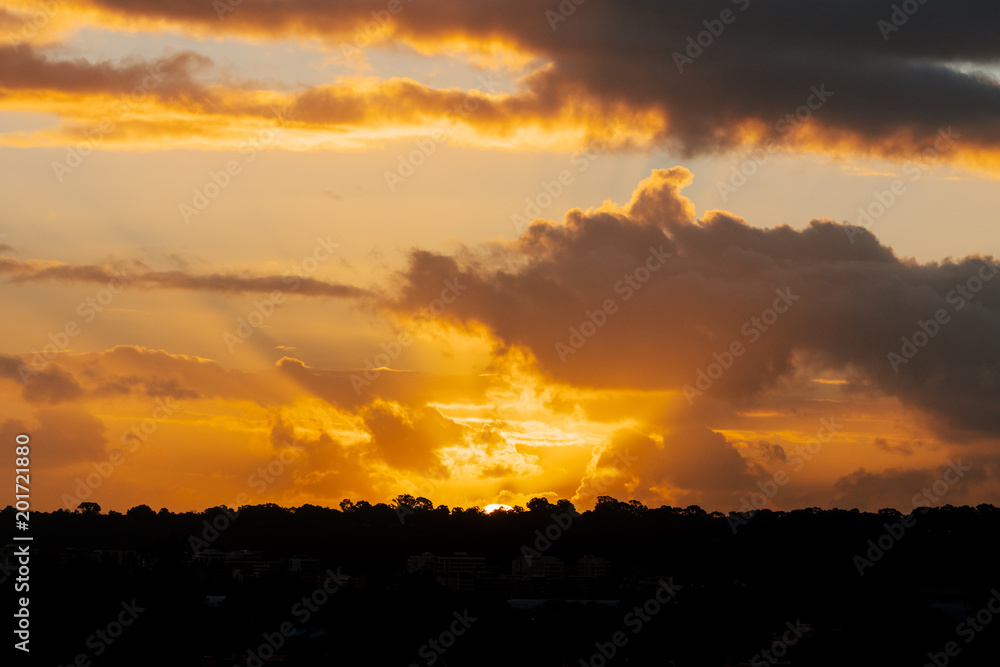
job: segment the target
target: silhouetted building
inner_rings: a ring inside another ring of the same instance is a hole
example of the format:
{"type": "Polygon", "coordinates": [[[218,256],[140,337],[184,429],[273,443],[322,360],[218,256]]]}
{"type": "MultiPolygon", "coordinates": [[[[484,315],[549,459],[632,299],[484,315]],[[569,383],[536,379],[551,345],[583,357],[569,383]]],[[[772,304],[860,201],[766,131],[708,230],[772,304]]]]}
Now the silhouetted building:
{"type": "Polygon", "coordinates": [[[529,559],[524,557],[513,559],[511,569],[513,575],[530,575],[561,579],[565,578],[566,572],[566,567],[565,562],[560,559],[550,556],[542,556],[529,559]]]}
{"type": "Polygon", "coordinates": [[[407,572],[411,574],[420,573],[433,573],[435,568],[436,556],[432,553],[427,552],[417,555],[410,555],[407,560],[407,572]]]}
{"type": "Polygon", "coordinates": [[[121,567],[126,567],[133,568],[139,565],[139,560],[137,552],[133,550],[116,550],[100,549],[91,551],[90,557],[91,561],[121,567]]]}
{"type": "Polygon", "coordinates": [[[594,555],[585,555],[577,560],[575,570],[575,575],[579,577],[596,578],[610,576],[611,572],[611,561],[594,555]]]}
{"type": "Polygon", "coordinates": [[[310,575],[316,574],[319,570],[319,559],[308,556],[293,556],[288,559],[288,571],[295,574],[310,575]]]}
{"type": "Polygon", "coordinates": [[[434,572],[439,575],[451,574],[470,575],[485,569],[486,565],[486,561],[484,557],[476,556],[471,556],[463,552],[459,552],[451,556],[440,556],[436,558],[434,572]]]}

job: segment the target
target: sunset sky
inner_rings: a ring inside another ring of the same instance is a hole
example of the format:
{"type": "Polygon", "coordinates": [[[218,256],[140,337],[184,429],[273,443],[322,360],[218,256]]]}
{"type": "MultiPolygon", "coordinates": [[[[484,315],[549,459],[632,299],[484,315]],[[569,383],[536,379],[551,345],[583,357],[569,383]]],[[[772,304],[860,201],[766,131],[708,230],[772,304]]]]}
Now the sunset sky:
{"type": "Polygon", "coordinates": [[[0,438],[31,435],[33,508],[50,511],[88,500],[121,512],[141,503],[181,511],[259,503],[336,505],[344,498],[384,503],[405,492],[454,507],[568,498],[585,510],[600,496],[706,509],[878,508],[1000,503],[1000,39],[1000,4],[976,0],[925,3],[860,0],[497,1],[385,0],[5,0],[0,7],[0,287],[0,438]]]}

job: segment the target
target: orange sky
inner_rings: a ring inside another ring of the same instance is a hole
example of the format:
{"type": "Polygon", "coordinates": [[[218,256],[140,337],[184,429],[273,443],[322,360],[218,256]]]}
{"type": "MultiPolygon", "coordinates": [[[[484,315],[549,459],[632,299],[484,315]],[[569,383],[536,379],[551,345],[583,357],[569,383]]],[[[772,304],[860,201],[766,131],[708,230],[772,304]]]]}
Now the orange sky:
{"type": "Polygon", "coordinates": [[[598,495],[715,510],[809,507],[909,508],[959,461],[971,468],[933,504],[1000,501],[1000,380],[1000,248],[994,228],[1000,145],[995,19],[960,1],[949,13],[928,5],[897,35],[870,34],[880,9],[851,1],[804,15],[791,3],[583,4],[571,14],[525,1],[486,5],[421,1],[184,3],[10,0],[0,10],[0,170],[5,205],[0,231],[0,282],[7,325],[0,332],[0,438],[30,433],[35,509],[71,507],[86,499],[120,511],[141,503],[178,510],[264,502],[335,505],[343,498],[381,502],[406,492],[452,506],[519,504],[539,495],[591,507],[598,495]],[[733,23],[698,51],[688,46],[726,8],[733,23]],[[780,28],[788,12],[812,27],[810,43],[780,28]],[[962,46],[943,47],[941,35],[962,29],[962,46]]]}

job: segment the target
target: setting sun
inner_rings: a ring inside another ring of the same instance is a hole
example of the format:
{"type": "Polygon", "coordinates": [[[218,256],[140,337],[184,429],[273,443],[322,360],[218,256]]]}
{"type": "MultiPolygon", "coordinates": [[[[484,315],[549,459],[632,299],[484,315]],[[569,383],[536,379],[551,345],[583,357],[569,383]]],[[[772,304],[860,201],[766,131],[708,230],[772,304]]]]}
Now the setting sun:
{"type": "Polygon", "coordinates": [[[495,504],[490,504],[484,507],[485,513],[490,514],[498,510],[502,510],[506,511],[514,509],[511,506],[502,504],[497,504],[493,503],[495,504]]]}

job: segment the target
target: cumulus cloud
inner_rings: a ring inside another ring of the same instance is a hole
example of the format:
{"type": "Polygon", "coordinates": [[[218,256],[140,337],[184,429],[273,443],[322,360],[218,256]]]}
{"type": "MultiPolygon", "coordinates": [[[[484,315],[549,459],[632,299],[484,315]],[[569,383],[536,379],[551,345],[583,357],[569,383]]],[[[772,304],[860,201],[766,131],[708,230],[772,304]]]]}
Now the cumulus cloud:
{"type": "Polygon", "coordinates": [[[501,422],[483,424],[480,428],[468,427],[463,434],[465,438],[464,442],[448,449],[445,456],[448,467],[460,476],[468,478],[473,477],[486,480],[496,479],[517,485],[514,481],[518,478],[543,473],[544,469],[539,464],[539,456],[520,451],[516,445],[508,441],[502,432],[511,429],[511,425],[501,422]]]}
{"type": "Polygon", "coordinates": [[[609,495],[618,498],[634,498],[651,504],[704,505],[710,508],[735,506],[742,490],[749,487],[753,480],[748,463],[723,435],[701,426],[685,425],[666,431],[658,430],[647,435],[633,430],[625,430],[615,433],[603,448],[592,472],[584,478],[575,498],[586,503],[595,502],[598,496],[609,495]]]}
{"type": "Polygon", "coordinates": [[[397,469],[425,472],[432,476],[447,475],[436,450],[461,442],[464,430],[462,426],[442,415],[433,408],[416,408],[408,409],[398,404],[377,401],[364,409],[361,414],[365,427],[371,435],[372,442],[383,459],[397,469]]]}
{"type": "Polygon", "coordinates": [[[293,423],[279,416],[274,419],[269,436],[271,447],[265,466],[273,461],[281,461],[283,471],[265,490],[272,496],[284,498],[289,502],[294,498],[322,498],[332,505],[346,497],[359,497],[368,498],[374,495],[371,471],[357,450],[349,448],[326,432],[310,435],[297,433],[293,423]]]}
{"type": "Polygon", "coordinates": [[[856,387],[894,397],[932,417],[940,430],[1000,433],[1000,414],[993,408],[1000,397],[1000,279],[997,259],[977,256],[927,265],[901,260],[865,229],[817,219],[800,231],[787,226],[759,228],[730,213],[714,210],[695,220],[691,203],[678,193],[693,178],[685,168],[656,171],[641,184],[628,205],[569,211],[562,223],[538,220],[517,240],[467,248],[455,254],[414,251],[393,308],[412,313],[435,297],[444,279],[458,279],[469,286],[442,316],[459,325],[483,324],[506,346],[527,349],[550,378],[582,386],[684,391],[695,405],[721,399],[735,406],[747,405],[804,366],[852,375],[856,387]]]}

